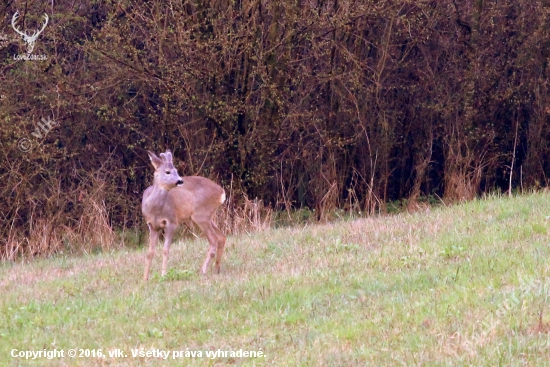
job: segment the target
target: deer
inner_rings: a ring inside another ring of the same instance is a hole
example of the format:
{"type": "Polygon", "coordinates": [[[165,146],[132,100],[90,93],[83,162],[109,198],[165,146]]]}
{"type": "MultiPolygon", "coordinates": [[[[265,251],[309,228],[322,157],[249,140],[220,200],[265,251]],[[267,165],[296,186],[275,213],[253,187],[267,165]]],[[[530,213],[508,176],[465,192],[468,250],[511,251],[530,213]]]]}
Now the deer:
{"type": "Polygon", "coordinates": [[[18,30],[16,26],[17,19],[19,18],[19,13],[17,10],[13,15],[11,24],[13,29],[19,34],[28,45],[27,50],[27,55],[32,54],[35,44],[37,37],[43,32],[45,28],[48,23],[49,17],[45,12],[44,15],[45,21],[41,29],[33,32],[33,34],[29,35],[25,32],[18,30]]]}
{"type": "Polygon", "coordinates": [[[148,280],[151,265],[159,238],[160,231],[164,233],[164,240],[162,270],[162,277],[166,275],[170,247],[175,231],[180,224],[191,221],[197,225],[205,236],[209,244],[209,249],[200,271],[205,276],[211,261],[215,256],[215,272],[219,273],[226,240],[225,236],[213,221],[214,214],[225,201],[226,196],[223,188],[208,178],[197,176],[180,177],[174,165],[171,151],[167,150],[158,157],[154,152],[146,151],[155,170],[153,184],[144,191],[142,202],[142,212],[149,229],[149,247],[146,257],[145,269],[143,279],[148,280]]]}

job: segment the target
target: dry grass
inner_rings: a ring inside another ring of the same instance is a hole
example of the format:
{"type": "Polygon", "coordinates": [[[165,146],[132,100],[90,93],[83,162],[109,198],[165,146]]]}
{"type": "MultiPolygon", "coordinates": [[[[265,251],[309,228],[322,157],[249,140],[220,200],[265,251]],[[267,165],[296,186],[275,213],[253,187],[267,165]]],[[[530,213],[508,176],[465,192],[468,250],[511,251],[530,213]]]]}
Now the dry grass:
{"type": "Polygon", "coordinates": [[[236,235],[245,233],[249,234],[255,232],[266,230],[272,227],[273,223],[273,210],[269,207],[265,206],[260,199],[250,200],[245,196],[241,203],[236,203],[233,195],[230,195],[227,201],[218,211],[216,215],[215,220],[218,226],[224,233],[236,235]]]}
{"type": "MultiPolygon", "coordinates": [[[[27,259],[39,256],[46,257],[56,254],[88,254],[96,252],[105,252],[123,248],[127,237],[123,234],[117,235],[110,225],[108,212],[103,198],[95,196],[84,196],[81,203],[84,207],[82,215],[74,226],[60,225],[56,224],[58,218],[42,219],[34,219],[29,222],[28,235],[24,236],[14,229],[10,230],[4,245],[0,246],[0,260],[14,261],[19,258],[27,259]]],[[[263,204],[261,200],[250,200],[246,198],[237,203],[231,195],[226,203],[219,209],[214,219],[219,227],[224,233],[236,235],[266,230],[273,226],[273,210],[263,204]]],[[[194,228],[189,228],[194,237],[202,236],[194,228]]],[[[138,227],[137,232],[141,231],[138,227]]]]}

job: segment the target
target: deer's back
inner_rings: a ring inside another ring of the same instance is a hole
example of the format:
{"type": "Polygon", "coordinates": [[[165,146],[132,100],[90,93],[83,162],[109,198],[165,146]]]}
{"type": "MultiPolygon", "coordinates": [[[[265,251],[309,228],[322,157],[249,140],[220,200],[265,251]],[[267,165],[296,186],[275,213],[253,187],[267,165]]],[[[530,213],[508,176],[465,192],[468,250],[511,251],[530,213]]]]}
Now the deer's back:
{"type": "Polygon", "coordinates": [[[168,200],[173,207],[173,209],[176,214],[178,222],[186,221],[192,217],[198,215],[206,217],[211,217],[225,199],[225,194],[223,188],[211,180],[204,177],[196,176],[187,176],[182,178],[184,182],[182,186],[179,186],[169,191],[168,200]]]}

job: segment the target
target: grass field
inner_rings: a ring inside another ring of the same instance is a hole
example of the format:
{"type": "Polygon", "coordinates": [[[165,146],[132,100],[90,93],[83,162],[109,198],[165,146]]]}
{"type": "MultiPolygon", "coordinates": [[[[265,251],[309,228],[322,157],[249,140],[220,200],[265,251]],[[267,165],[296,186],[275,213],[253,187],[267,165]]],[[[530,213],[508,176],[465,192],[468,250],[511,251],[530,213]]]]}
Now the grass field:
{"type": "Polygon", "coordinates": [[[141,281],[145,249],[76,257],[62,257],[0,266],[0,365],[107,366],[159,366],[170,365],[213,366],[233,365],[320,366],[436,366],[459,365],[490,366],[541,366],[550,364],[550,287],[549,274],[550,242],[549,234],[550,195],[539,193],[513,198],[493,197],[456,206],[435,208],[426,212],[344,221],[329,224],[271,230],[229,238],[221,275],[200,276],[197,272],[207,251],[206,240],[176,242],[172,247],[167,278],[158,277],[162,254],[159,246],[153,265],[153,278],[147,283],[141,281]],[[24,351],[50,351],[63,349],[64,357],[24,360],[24,351]],[[248,358],[236,354],[240,350],[264,355],[248,358]],[[156,353],[150,356],[131,356],[138,351],[156,353]],[[170,352],[166,361],[159,357],[158,352],[170,352]],[[69,349],[76,349],[77,358],[68,357],[69,349]]]}

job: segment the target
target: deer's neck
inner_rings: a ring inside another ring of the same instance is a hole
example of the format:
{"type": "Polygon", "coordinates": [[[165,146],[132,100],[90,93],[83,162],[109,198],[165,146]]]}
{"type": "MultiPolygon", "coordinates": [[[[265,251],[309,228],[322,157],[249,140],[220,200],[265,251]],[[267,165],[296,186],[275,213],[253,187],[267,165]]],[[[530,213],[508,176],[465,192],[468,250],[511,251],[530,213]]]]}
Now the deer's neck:
{"type": "Polygon", "coordinates": [[[154,185],[152,190],[150,194],[144,201],[144,211],[154,216],[161,215],[165,206],[168,196],[169,190],[163,188],[158,185],[154,185]]]}

